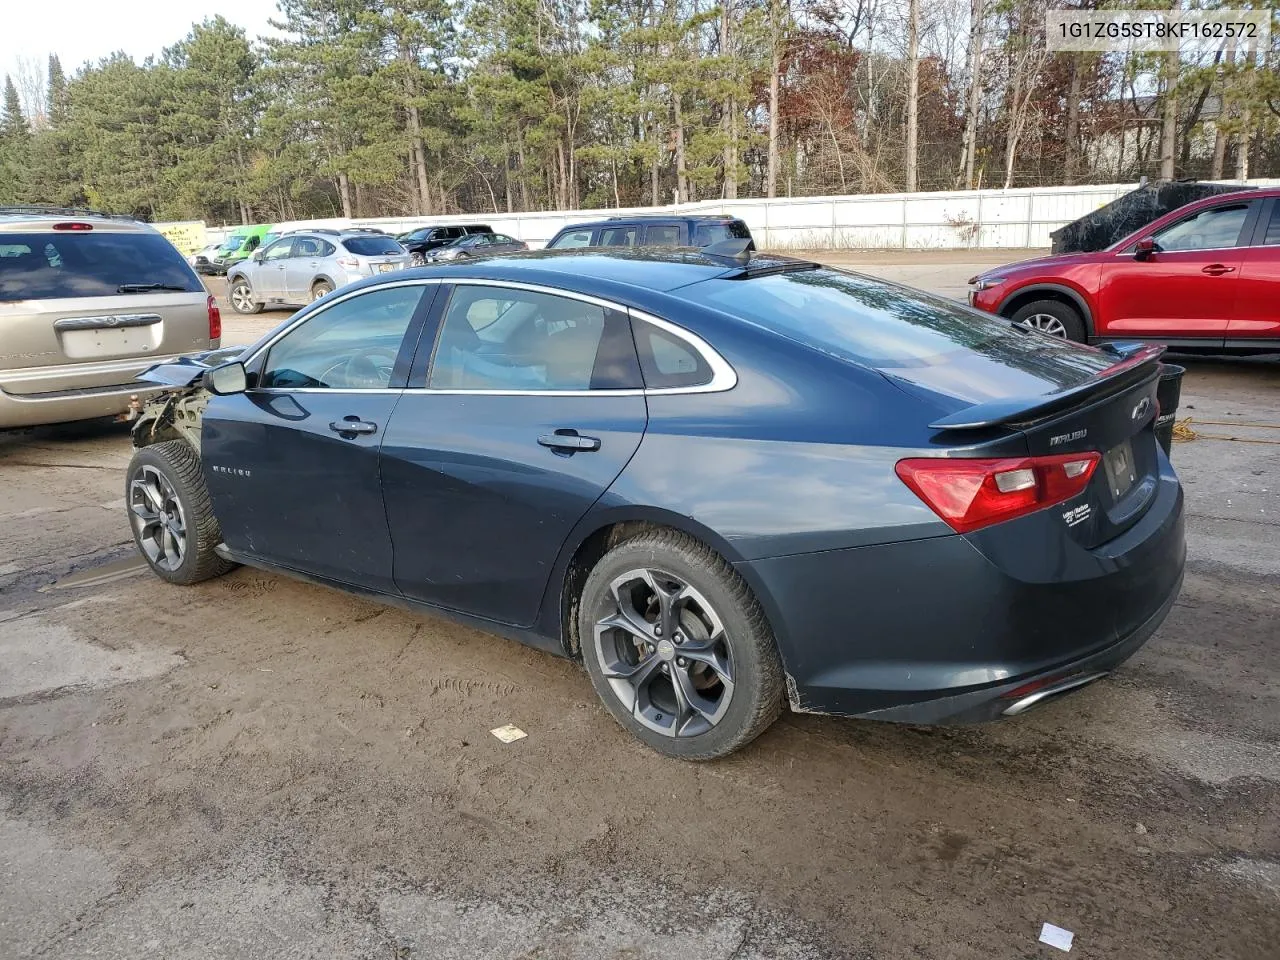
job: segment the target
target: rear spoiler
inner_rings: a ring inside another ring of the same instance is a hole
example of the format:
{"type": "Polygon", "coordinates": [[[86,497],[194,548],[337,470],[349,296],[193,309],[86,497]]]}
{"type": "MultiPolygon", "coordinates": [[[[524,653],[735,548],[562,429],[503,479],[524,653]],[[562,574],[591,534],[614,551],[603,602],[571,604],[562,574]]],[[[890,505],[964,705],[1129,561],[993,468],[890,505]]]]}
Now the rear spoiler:
{"type": "Polygon", "coordinates": [[[1111,343],[1101,346],[1102,350],[1117,357],[1117,362],[1097,374],[1094,379],[1081,385],[1054,393],[1025,398],[1006,398],[975,405],[949,415],[930,424],[930,429],[945,430],[965,430],[987,428],[1014,422],[1030,421],[1072,405],[1082,397],[1097,392],[1100,386],[1120,378],[1127,378],[1142,366],[1156,363],[1166,350],[1163,345],[1136,343],[1111,343]]]}

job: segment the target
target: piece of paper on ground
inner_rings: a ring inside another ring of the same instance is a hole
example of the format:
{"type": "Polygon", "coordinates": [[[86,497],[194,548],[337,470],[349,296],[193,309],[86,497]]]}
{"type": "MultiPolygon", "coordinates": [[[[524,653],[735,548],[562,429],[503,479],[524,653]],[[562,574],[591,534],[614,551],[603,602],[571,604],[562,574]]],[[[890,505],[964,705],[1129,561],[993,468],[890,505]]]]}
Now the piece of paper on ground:
{"type": "Polygon", "coordinates": [[[1044,923],[1042,929],[1039,940],[1043,943],[1069,953],[1072,946],[1074,935],[1071,931],[1061,928],[1049,923],[1044,923]]]}

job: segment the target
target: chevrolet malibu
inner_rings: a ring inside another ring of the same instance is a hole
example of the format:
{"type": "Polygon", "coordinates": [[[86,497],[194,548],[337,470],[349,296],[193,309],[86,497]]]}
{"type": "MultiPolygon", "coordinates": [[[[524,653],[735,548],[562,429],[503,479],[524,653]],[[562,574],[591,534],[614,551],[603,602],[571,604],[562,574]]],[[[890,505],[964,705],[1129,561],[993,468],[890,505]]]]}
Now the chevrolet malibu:
{"type": "Polygon", "coordinates": [[[919,292],[798,260],[713,251],[544,252],[374,277],[314,303],[250,348],[157,366],[147,377],[171,388],[138,417],[125,493],[136,543],[157,576],[190,585],[245,563],[451,618],[582,662],[605,707],[625,729],[663,754],[692,760],[723,756],[756,738],[784,709],[917,723],[976,721],[1008,716],[1102,677],[1135,652],[1164,620],[1180,587],[1184,562],[1182,488],[1153,433],[1160,347],[1082,347],[919,292]]]}

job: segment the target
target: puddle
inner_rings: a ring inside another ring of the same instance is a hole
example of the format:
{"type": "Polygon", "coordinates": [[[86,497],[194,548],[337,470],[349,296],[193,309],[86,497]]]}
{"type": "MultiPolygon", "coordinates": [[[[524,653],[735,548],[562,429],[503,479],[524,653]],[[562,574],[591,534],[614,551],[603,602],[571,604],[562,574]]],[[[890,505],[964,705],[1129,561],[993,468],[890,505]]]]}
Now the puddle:
{"type": "Polygon", "coordinates": [[[103,585],[134,576],[149,569],[145,560],[141,555],[136,553],[123,559],[91,567],[71,574],[42,589],[41,592],[56,590],[103,585]]]}
{"type": "Polygon", "coordinates": [[[65,626],[49,623],[37,616],[0,623],[0,700],[36,696],[65,688],[102,687],[160,675],[184,663],[183,657],[160,650],[145,650],[123,647],[117,649],[79,637],[65,626]]]}

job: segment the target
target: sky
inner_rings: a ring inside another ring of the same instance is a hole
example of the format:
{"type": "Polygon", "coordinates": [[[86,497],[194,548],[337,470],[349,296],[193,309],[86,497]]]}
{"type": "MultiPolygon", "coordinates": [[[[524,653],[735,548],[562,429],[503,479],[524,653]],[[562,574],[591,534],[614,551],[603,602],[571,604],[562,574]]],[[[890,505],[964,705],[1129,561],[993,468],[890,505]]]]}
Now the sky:
{"type": "Polygon", "coordinates": [[[86,60],[94,61],[121,49],[139,61],[177,42],[189,32],[191,24],[219,13],[231,22],[246,29],[250,37],[270,32],[268,20],[278,14],[274,0],[1,0],[3,27],[0,31],[0,73],[15,71],[18,57],[34,57],[45,63],[50,53],[57,53],[67,74],[74,73],[86,60]]]}

